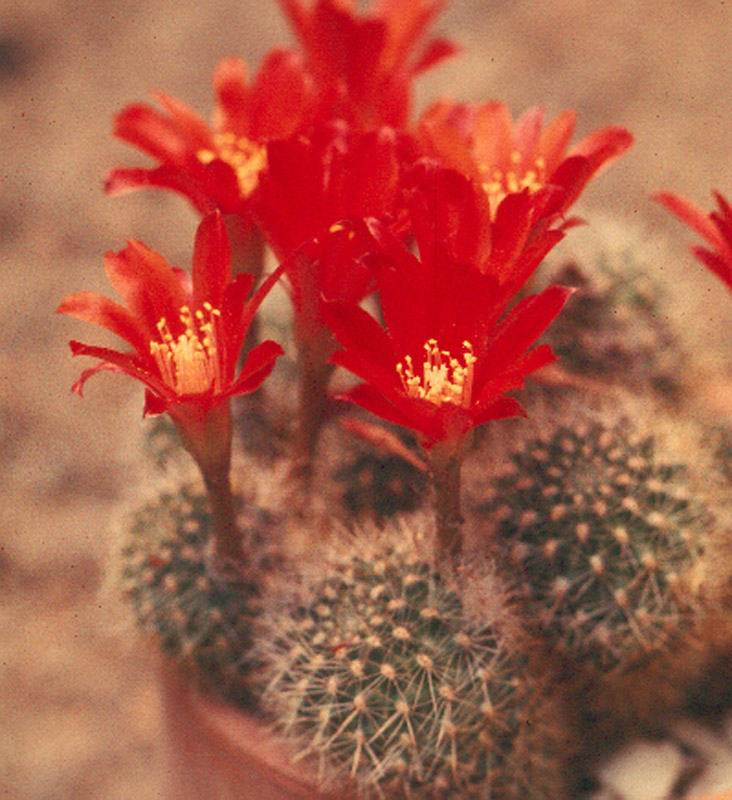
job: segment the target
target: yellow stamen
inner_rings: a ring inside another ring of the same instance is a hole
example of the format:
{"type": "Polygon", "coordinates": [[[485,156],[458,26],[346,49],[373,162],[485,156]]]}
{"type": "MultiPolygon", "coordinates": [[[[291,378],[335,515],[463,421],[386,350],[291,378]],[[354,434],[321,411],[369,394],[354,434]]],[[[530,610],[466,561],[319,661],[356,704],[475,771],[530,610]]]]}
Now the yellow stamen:
{"type": "Polygon", "coordinates": [[[203,306],[203,310],[197,310],[194,315],[187,306],[181,307],[179,317],[186,330],[175,339],[171,333],[166,319],[162,318],[157,324],[160,340],[150,342],[150,351],[157,363],[163,380],[180,395],[190,395],[201,394],[211,391],[215,393],[223,388],[221,369],[221,360],[217,350],[218,324],[221,312],[206,301],[203,306]]]}
{"type": "Polygon", "coordinates": [[[437,405],[448,403],[466,408],[471,405],[475,358],[472,346],[467,340],[463,342],[462,364],[447,351],[439,349],[436,339],[431,339],[424,345],[425,357],[422,366],[422,378],[415,374],[412,359],[408,354],[402,362],[398,363],[396,368],[406,392],[410,397],[424,399],[437,405]]]}
{"type": "MultiPolygon", "coordinates": [[[[481,185],[488,196],[491,216],[495,218],[498,207],[503,199],[510,193],[516,193],[528,188],[530,193],[534,193],[546,185],[546,160],[540,156],[536,158],[532,164],[522,165],[520,152],[514,151],[511,155],[512,168],[507,171],[493,170],[481,185]]],[[[486,175],[492,170],[490,165],[479,165],[480,170],[486,175]]]]}
{"type": "Polygon", "coordinates": [[[265,147],[244,137],[237,137],[233,132],[213,134],[213,141],[214,149],[202,149],[197,152],[197,157],[203,164],[207,164],[218,158],[230,165],[236,173],[240,191],[243,197],[248,197],[257,188],[260,172],[267,167],[267,152],[265,147]]]}

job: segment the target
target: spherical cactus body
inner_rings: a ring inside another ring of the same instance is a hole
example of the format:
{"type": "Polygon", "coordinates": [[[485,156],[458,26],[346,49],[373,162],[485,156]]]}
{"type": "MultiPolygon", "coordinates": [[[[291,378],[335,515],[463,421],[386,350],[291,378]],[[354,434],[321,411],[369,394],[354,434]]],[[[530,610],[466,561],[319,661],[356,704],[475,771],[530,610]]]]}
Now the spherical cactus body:
{"type": "Polygon", "coordinates": [[[526,787],[538,774],[542,748],[525,746],[531,700],[521,667],[492,626],[467,620],[459,594],[444,584],[424,560],[388,546],[367,557],[356,554],[342,561],[315,585],[310,602],[274,615],[268,621],[267,685],[263,702],[274,714],[280,727],[296,744],[302,757],[313,757],[324,783],[354,783],[357,796],[428,798],[555,797],[562,769],[552,760],[543,786],[526,787]]]}
{"type": "Polygon", "coordinates": [[[427,483],[426,475],[404,459],[397,455],[385,455],[373,452],[363,452],[355,460],[340,467],[336,473],[336,479],[343,484],[342,501],[349,514],[357,517],[371,513],[377,521],[382,521],[398,513],[410,512],[417,509],[426,495],[427,483]]]}
{"type": "Polygon", "coordinates": [[[248,677],[253,618],[258,612],[258,593],[256,584],[216,562],[210,537],[211,521],[203,491],[185,483],[174,491],[165,491],[156,499],[136,511],[128,528],[122,554],[122,578],[128,600],[141,627],[156,637],[166,655],[192,671],[194,678],[207,688],[237,702],[249,700],[248,677]]]}
{"type": "Polygon", "coordinates": [[[703,601],[701,585],[702,554],[711,519],[704,506],[691,500],[682,482],[682,468],[656,458],[654,440],[598,423],[559,427],[551,434],[531,442],[514,455],[512,469],[495,482],[493,498],[481,508],[491,516],[496,557],[516,591],[516,604],[539,644],[537,651],[550,660],[560,679],[566,679],[590,723],[602,718],[618,732],[625,727],[652,724],[682,700],[682,684],[698,665],[698,648],[695,637],[703,601]]]}
{"type": "Polygon", "coordinates": [[[625,385],[635,391],[649,390],[671,404],[681,400],[683,388],[679,376],[688,373],[688,358],[681,347],[679,334],[669,322],[669,315],[664,307],[666,301],[660,284],[649,279],[649,271],[631,256],[605,255],[595,263],[567,263],[549,277],[549,282],[576,287],[577,291],[572,301],[548,331],[547,338],[560,359],[562,368],[581,378],[625,385]]]}

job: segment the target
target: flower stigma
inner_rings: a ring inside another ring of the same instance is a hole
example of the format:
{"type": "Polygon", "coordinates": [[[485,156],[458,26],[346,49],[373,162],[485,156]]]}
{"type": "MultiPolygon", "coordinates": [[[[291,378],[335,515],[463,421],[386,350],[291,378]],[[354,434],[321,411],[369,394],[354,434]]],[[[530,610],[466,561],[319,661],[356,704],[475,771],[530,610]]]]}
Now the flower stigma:
{"type": "Polygon", "coordinates": [[[407,355],[403,362],[398,363],[396,368],[408,397],[424,399],[436,405],[448,403],[466,408],[471,404],[475,357],[472,346],[467,340],[463,342],[462,363],[445,350],[440,350],[436,339],[430,339],[424,345],[425,355],[421,377],[415,373],[411,356],[407,355]]]}
{"type": "Polygon", "coordinates": [[[212,307],[210,303],[205,302],[202,309],[192,313],[188,306],[181,307],[179,318],[185,327],[184,332],[174,339],[165,317],[161,319],[156,326],[161,337],[161,342],[151,341],[150,350],[156,361],[164,381],[180,395],[202,394],[211,391],[216,392],[222,389],[221,361],[217,347],[217,322],[221,315],[220,310],[212,307]]]}
{"type": "Polygon", "coordinates": [[[488,196],[491,218],[495,219],[498,207],[504,198],[509,194],[520,192],[527,188],[531,194],[536,192],[546,184],[546,160],[540,156],[536,158],[530,168],[524,169],[521,163],[522,159],[521,154],[517,151],[513,151],[511,155],[512,168],[505,172],[498,169],[493,169],[488,165],[483,164],[478,166],[485,179],[481,186],[488,196]]]}
{"type": "Polygon", "coordinates": [[[202,149],[197,152],[197,157],[202,164],[210,164],[213,160],[219,159],[230,165],[236,174],[240,191],[243,197],[249,197],[257,187],[260,173],[267,165],[267,153],[266,148],[244,137],[237,137],[233,132],[215,133],[212,138],[214,149],[202,149]]]}

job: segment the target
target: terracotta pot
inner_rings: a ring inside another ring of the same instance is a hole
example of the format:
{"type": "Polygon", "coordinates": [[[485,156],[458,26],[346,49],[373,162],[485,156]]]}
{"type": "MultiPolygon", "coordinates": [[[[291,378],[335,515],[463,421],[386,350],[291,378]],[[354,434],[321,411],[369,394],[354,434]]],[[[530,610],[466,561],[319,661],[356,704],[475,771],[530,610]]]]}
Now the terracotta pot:
{"type": "Polygon", "coordinates": [[[266,726],[238,710],[207,697],[193,687],[173,664],[163,663],[160,668],[162,705],[164,718],[166,759],[169,778],[168,793],[170,800],[339,800],[341,795],[319,793],[305,777],[309,768],[302,763],[294,763],[285,751],[272,745],[266,726]]]}

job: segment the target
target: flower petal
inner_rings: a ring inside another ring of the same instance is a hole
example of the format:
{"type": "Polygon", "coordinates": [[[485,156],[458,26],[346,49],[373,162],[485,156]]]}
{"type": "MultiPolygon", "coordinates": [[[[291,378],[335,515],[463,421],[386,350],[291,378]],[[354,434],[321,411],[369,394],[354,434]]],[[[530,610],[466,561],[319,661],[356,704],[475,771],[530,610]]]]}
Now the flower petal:
{"type": "Polygon", "coordinates": [[[475,112],[473,132],[475,158],[478,164],[484,165],[491,170],[497,170],[504,172],[511,167],[511,155],[515,148],[512,117],[508,107],[500,102],[490,102],[479,106],[475,112]]]}
{"type": "Polygon", "coordinates": [[[82,355],[101,359],[102,363],[93,368],[83,371],[81,378],[72,386],[72,391],[81,395],[83,386],[87,379],[101,370],[109,370],[123,373],[143,383],[154,392],[164,397],[173,395],[171,390],[160,380],[158,376],[145,367],[135,355],[127,353],[122,353],[107,348],[87,345],[73,340],[69,343],[73,356],[82,355]]]}
{"type": "Polygon", "coordinates": [[[196,309],[202,308],[205,301],[209,302],[214,308],[221,310],[223,303],[225,289],[231,279],[231,253],[227,234],[222,215],[218,211],[205,217],[198,226],[195,239],[192,267],[193,305],[196,309]]]}
{"type": "Polygon", "coordinates": [[[690,249],[694,256],[703,264],[726,283],[731,290],[732,288],[732,259],[723,253],[709,250],[700,246],[691,246],[690,249]]]}
{"type": "Polygon", "coordinates": [[[172,121],[150,105],[143,103],[133,103],[122,109],[114,118],[113,135],[129,144],[138,148],[160,161],[170,163],[184,169],[195,157],[195,150],[185,136],[172,121]]]}
{"type": "Polygon", "coordinates": [[[182,306],[190,302],[190,298],[184,290],[179,275],[166,261],[163,257],[136,240],[130,240],[127,248],[116,253],[110,252],[105,255],[104,265],[110,281],[130,311],[150,333],[149,338],[154,338],[157,322],[165,317],[175,335],[175,329],[179,328],[178,315],[182,306]]]}
{"type": "Polygon", "coordinates": [[[461,52],[462,48],[454,42],[449,39],[441,37],[436,37],[430,41],[424,51],[419,58],[412,66],[410,71],[412,75],[418,75],[427,70],[435,66],[439,63],[461,52]]]}
{"type": "Polygon", "coordinates": [[[110,171],[104,182],[104,191],[110,195],[117,195],[143,188],[157,188],[170,189],[187,197],[197,211],[202,214],[209,213],[215,209],[216,205],[213,198],[207,191],[198,172],[184,171],[175,166],[164,164],[154,169],[134,168],[120,168],[110,171]]]}
{"type": "Polygon", "coordinates": [[[369,358],[368,348],[364,348],[359,353],[351,350],[342,350],[334,352],[329,359],[329,363],[342,367],[375,388],[384,396],[392,400],[401,392],[401,385],[396,368],[396,362],[393,362],[391,368],[387,368],[373,360],[369,358]]]}
{"type": "Polygon", "coordinates": [[[566,110],[555,117],[547,126],[541,135],[537,151],[534,155],[534,159],[540,157],[544,158],[546,174],[552,175],[563,159],[571,140],[576,125],[577,113],[572,110],[566,110]]]}
{"type": "Polygon", "coordinates": [[[546,365],[556,361],[556,356],[548,345],[540,345],[520,356],[511,363],[506,365],[503,370],[492,374],[486,382],[481,385],[480,390],[474,404],[475,408],[480,409],[492,403],[494,399],[506,393],[523,387],[525,377],[546,365]]]}
{"type": "Polygon", "coordinates": [[[487,422],[516,417],[525,417],[526,413],[524,409],[518,401],[511,397],[502,396],[498,398],[489,404],[479,408],[473,419],[473,425],[476,427],[487,422]]]}
{"type": "Polygon", "coordinates": [[[195,154],[202,149],[210,148],[212,144],[211,130],[205,121],[194,111],[180,100],[170,95],[158,91],[153,94],[164,108],[173,124],[187,142],[191,152],[195,154]]]}
{"type": "Polygon", "coordinates": [[[633,137],[627,129],[619,126],[608,126],[591,134],[570,149],[567,157],[582,156],[588,159],[592,176],[608,166],[626,152],[633,145],[633,137]]]}
{"type": "Polygon", "coordinates": [[[481,177],[473,158],[470,147],[471,138],[466,121],[470,114],[466,105],[459,105],[442,99],[429,107],[421,117],[418,124],[418,136],[428,155],[439,160],[444,166],[454,169],[471,178],[479,184],[481,177]]]}
{"type": "Polygon", "coordinates": [[[250,351],[240,373],[225,393],[225,396],[232,396],[244,394],[255,391],[271,373],[278,358],[284,354],[282,347],[273,341],[268,340],[258,345],[250,351]]]}
{"type": "Polygon", "coordinates": [[[538,106],[527,109],[515,122],[515,147],[521,157],[521,163],[525,165],[530,164],[534,158],[541,138],[543,120],[545,111],[543,107],[538,106]]]}
{"type": "Polygon", "coordinates": [[[433,261],[426,265],[414,257],[397,238],[382,226],[371,225],[371,230],[377,233],[377,241],[390,264],[383,265],[377,275],[381,308],[386,326],[395,347],[403,355],[420,349],[430,334],[435,318],[435,275],[430,269],[433,261]]]}
{"type": "Polygon", "coordinates": [[[129,343],[139,353],[145,354],[149,352],[149,337],[147,331],[129,311],[121,305],[110,299],[92,292],[78,292],[66,297],[55,311],[105,328],[129,343]]]}
{"type": "Polygon", "coordinates": [[[325,323],[343,347],[357,358],[378,367],[380,372],[396,380],[396,360],[392,343],[384,329],[365,311],[355,304],[333,301],[323,304],[322,312],[325,323]]]}
{"type": "MultiPolygon", "coordinates": [[[[367,383],[362,383],[346,392],[336,396],[336,400],[344,400],[356,405],[386,421],[424,433],[421,424],[412,416],[408,416],[387,400],[379,390],[367,383]]],[[[433,433],[430,426],[426,426],[429,433],[433,433]]]]}
{"type": "Polygon", "coordinates": [[[308,13],[300,0],[278,0],[280,6],[284,14],[288,17],[297,37],[303,42],[308,38],[310,26],[308,13]]]}
{"type": "Polygon", "coordinates": [[[675,193],[661,192],[653,195],[653,199],[660,203],[685,224],[697,232],[716,249],[725,248],[725,242],[718,228],[703,209],[691,201],[675,193]]]}
{"type": "MultiPolygon", "coordinates": [[[[501,323],[487,343],[485,357],[480,367],[481,374],[487,376],[503,371],[506,365],[512,363],[532,345],[559,313],[574,290],[568,288],[552,285],[539,294],[526,297],[514,306],[501,323]]],[[[476,378],[478,385],[482,385],[485,379],[476,378]]]]}
{"type": "Polygon", "coordinates": [[[229,115],[229,122],[221,127],[242,131],[256,140],[265,141],[277,138],[288,138],[303,130],[312,118],[315,110],[311,77],[304,71],[300,54],[290,50],[276,49],[266,54],[249,92],[247,108],[249,118],[245,126],[243,119],[235,125],[233,116],[241,106],[233,103],[220,96],[220,102],[229,115]]]}

